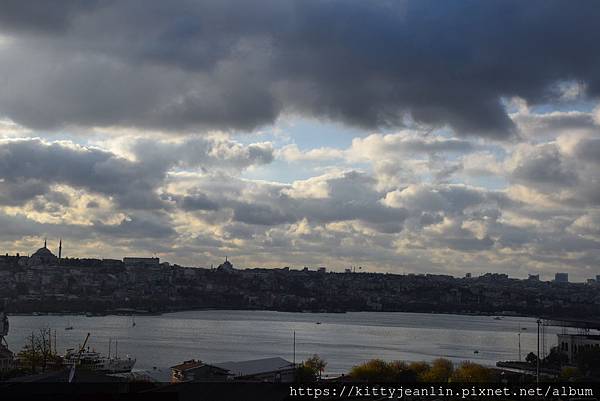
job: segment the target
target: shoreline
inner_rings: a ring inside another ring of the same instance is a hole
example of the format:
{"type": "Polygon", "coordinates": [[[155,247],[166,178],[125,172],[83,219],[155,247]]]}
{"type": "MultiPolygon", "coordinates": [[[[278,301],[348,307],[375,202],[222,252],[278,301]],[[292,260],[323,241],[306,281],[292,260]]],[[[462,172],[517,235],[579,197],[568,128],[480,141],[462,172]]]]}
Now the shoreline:
{"type": "Polygon", "coordinates": [[[240,312],[244,311],[255,312],[265,311],[266,312],[275,312],[299,314],[313,314],[317,315],[330,314],[363,313],[392,313],[444,315],[471,316],[490,316],[502,318],[507,317],[539,318],[539,316],[503,312],[495,313],[470,313],[435,311],[426,312],[418,311],[384,311],[362,310],[338,311],[297,311],[270,309],[251,309],[229,308],[191,308],[187,309],[181,309],[155,312],[140,310],[122,311],[124,310],[114,311],[108,311],[104,313],[86,312],[70,312],[66,311],[56,312],[6,312],[10,316],[81,316],[92,317],[115,316],[160,316],[171,313],[201,311],[233,311],[240,312]]]}

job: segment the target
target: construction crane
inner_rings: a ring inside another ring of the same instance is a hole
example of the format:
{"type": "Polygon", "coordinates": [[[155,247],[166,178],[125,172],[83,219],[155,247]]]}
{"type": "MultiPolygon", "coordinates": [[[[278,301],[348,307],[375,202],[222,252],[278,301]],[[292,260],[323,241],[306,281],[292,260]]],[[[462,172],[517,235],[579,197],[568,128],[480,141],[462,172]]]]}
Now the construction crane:
{"type": "Polygon", "coordinates": [[[75,373],[76,366],[79,362],[81,355],[85,349],[85,348],[90,336],[90,333],[87,333],[87,335],[84,341],[77,354],[76,358],[71,367],[69,375],[68,382],[71,383],[74,377],[75,373]]]}

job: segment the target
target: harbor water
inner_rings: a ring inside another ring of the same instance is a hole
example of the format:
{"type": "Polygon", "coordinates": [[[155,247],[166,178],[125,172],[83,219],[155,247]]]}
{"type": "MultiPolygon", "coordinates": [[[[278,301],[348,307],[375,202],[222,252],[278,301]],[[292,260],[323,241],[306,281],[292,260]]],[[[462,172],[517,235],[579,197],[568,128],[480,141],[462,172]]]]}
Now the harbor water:
{"type": "MultiPolygon", "coordinates": [[[[405,313],[363,312],[322,314],[257,311],[206,310],[181,312],[149,316],[100,316],[70,315],[10,316],[10,331],[6,339],[11,349],[16,352],[24,345],[27,336],[44,328],[55,330],[58,352],[77,347],[84,341],[87,333],[91,333],[88,346],[106,354],[111,340],[113,353],[117,342],[119,356],[128,354],[137,358],[136,369],[167,368],[184,360],[198,359],[208,362],[237,361],[279,356],[289,360],[301,361],[316,353],[327,361],[326,372],[332,374],[347,372],[352,366],[373,358],[389,360],[426,361],[442,357],[458,362],[468,360],[491,366],[500,360],[516,360],[519,356],[519,329],[522,359],[537,347],[537,326],[534,318],[405,313]],[[294,331],[296,340],[294,354],[294,331]]],[[[557,328],[547,327],[543,336],[546,352],[556,343],[557,328]]]]}

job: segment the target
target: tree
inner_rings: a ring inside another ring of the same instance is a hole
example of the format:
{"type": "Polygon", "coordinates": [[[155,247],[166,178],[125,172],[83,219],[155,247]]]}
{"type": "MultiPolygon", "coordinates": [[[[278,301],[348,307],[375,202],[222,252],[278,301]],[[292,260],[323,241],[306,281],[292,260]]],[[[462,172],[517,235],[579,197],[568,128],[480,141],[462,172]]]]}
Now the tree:
{"type": "MultiPolygon", "coordinates": [[[[355,380],[373,382],[413,382],[417,381],[417,375],[413,369],[406,363],[402,361],[396,361],[388,362],[378,359],[374,359],[360,365],[354,366],[348,375],[355,380]]],[[[422,367],[420,363],[417,365],[413,365],[413,368],[422,367]]]]}
{"type": "Polygon", "coordinates": [[[408,369],[412,372],[413,372],[417,379],[419,380],[423,380],[423,377],[427,374],[430,369],[430,365],[426,362],[422,361],[417,361],[419,362],[412,362],[408,365],[408,369]]]}
{"type": "Polygon", "coordinates": [[[474,363],[470,361],[465,361],[460,364],[458,368],[454,370],[451,379],[452,382],[467,383],[471,383],[490,382],[493,377],[492,370],[481,365],[474,363]]]}
{"type": "Polygon", "coordinates": [[[302,364],[311,370],[312,370],[315,376],[319,375],[318,376],[320,380],[321,379],[322,373],[325,368],[327,364],[327,362],[325,361],[316,354],[312,356],[302,364]]]}
{"type": "Polygon", "coordinates": [[[543,361],[543,364],[547,366],[554,366],[559,367],[568,363],[568,358],[566,354],[560,351],[558,347],[554,346],[556,347],[552,347],[549,353],[543,361]]]}
{"type": "Polygon", "coordinates": [[[450,360],[442,358],[438,358],[432,362],[430,369],[422,375],[420,379],[423,381],[428,382],[444,383],[449,381],[452,376],[454,369],[454,365],[450,360]]]}
{"type": "Polygon", "coordinates": [[[373,359],[369,361],[355,366],[350,370],[349,375],[353,379],[363,381],[392,381],[392,374],[388,363],[380,359],[373,359]]]}
{"type": "Polygon", "coordinates": [[[50,329],[40,329],[39,334],[31,333],[31,335],[27,337],[27,342],[17,356],[22,366],[30,367],[32,372],[36,372],[39,368],[43,371],[45,371],[50,363],[56,363],[58,358],[56,352],[52,347],[52,337],[50,329]]]}
{"type": "Polygon", "coordinates": [[[537,363],[538,358],[536,354],[532,352],[531,352],[526,356],[525,361],[531,365],[536,365],[537,363]]]}
{"type": "Polygon", "coordinates": [[[303,364],[301,364],[296,367],[295,372],[295,381],[298,382],[303,383],[312,382],[316,381],[316,375],[314,371],[310,368],[303,364]]]}
{"type": "Polygon", "coordinates": [[[396,360],[389,363],[389,365],[392,376],[391,380],[397,382],[413,382],[417,380],[417,376],[414,371],[410,369],[409,364],[403,361],[396,360]]]}

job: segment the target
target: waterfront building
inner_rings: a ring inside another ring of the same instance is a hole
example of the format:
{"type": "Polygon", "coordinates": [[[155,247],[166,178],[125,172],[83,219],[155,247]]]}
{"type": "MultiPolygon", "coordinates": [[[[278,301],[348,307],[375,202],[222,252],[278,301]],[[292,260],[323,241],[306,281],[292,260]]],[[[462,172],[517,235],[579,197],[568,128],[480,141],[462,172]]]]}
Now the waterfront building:
{"type": "Polygon", "coordinates": [[[15,359],[14,355],[4,344],[0,343],[0,372],[8,371],[14,369],[15,365],[15,359]]]}
{"type": "Polygon", "coordinates": [[[579,353],[585,352],[593,349],[600,350],[600,335],[580,334],[558,334],[558,349],[567,356],[569,364],[573,364],[576,362],[576,358],[579,353]]]}
{"type": "Polygon", "coordinates": [[[201,361],[192,359],[171,367],[171,383],[189,382],[192,381],[197,382],[202,381],[209,382],[229,380],[236,380],[266,382],[274,383],[279,382],[289,383],[294,381],[295,371],[295,365],[291,362],[279,357],[259,359],[235,362],[232,361],[228,362],[207,364],[201,361]]]}
{"type": "Polygon", "coordinates": [[[540,281],[540,279],[539,274],[529,274],[528,276],[528,280],[535,281],[540,281]]]}
{"type": "Polygon", "coordinates": [[[192,359],[171,367],[171,383],[177,383],[195,381],[223,381],[227,379],[228,375],[228,370],[205,363],[201,361],[192,359]]]}
{"type": "Polygon", "coordinates": [[[266,382],[278,382],[289,383],[294,381],[295,365],[291,362],[279,357],[267,358],[237,362],[232,362],[216,363],[215,366],[227,370],[234,380],[244,380],[266,382]]]}

